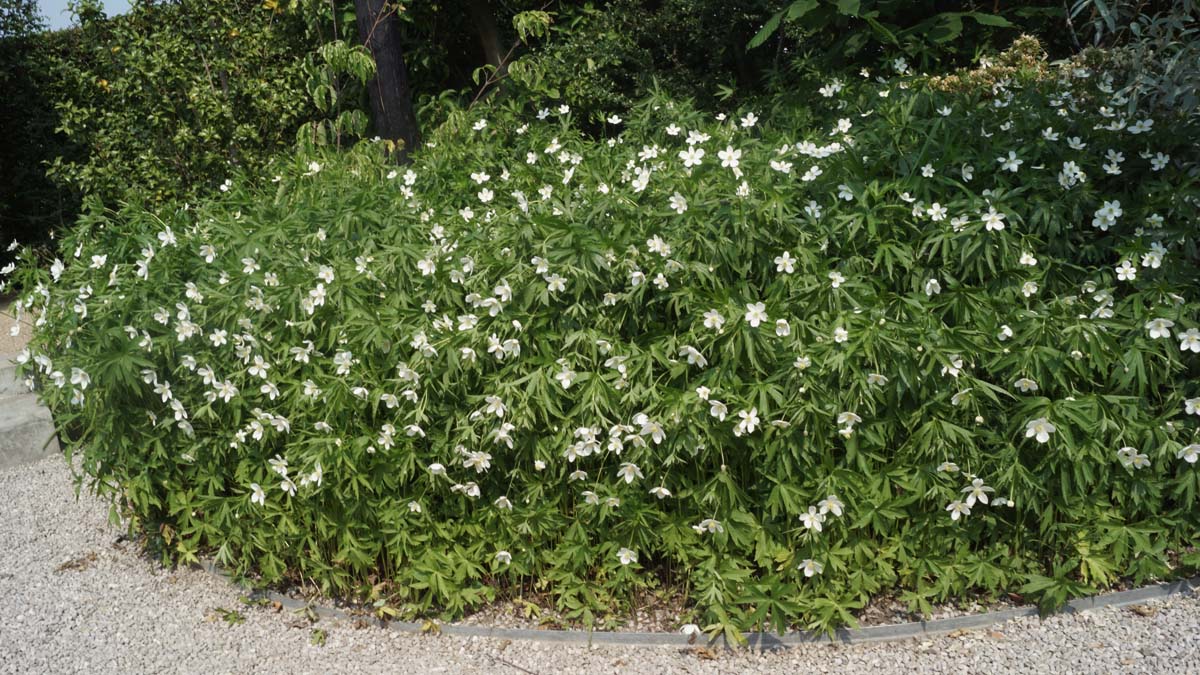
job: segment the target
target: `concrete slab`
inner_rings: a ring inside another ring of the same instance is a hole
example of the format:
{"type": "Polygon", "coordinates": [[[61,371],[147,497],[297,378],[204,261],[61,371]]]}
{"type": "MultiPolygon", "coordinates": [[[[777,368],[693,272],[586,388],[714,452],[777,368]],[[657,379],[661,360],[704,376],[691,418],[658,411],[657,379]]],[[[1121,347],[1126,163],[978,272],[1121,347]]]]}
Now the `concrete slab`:
{"type": "Polygon", "coordinates": [[[8,357],[0,355],[0,397],[31,393],[22,380],[16,375],[16,365],[9,361],[8,357]]]}
{"type": "Polygon", "coordinates": [[[0,468],[7,468],[39,460],[56,453],[59,449],[55,430],[50,411],[38,403],[36,396],[29,394],[0,396],[0,468]]]}

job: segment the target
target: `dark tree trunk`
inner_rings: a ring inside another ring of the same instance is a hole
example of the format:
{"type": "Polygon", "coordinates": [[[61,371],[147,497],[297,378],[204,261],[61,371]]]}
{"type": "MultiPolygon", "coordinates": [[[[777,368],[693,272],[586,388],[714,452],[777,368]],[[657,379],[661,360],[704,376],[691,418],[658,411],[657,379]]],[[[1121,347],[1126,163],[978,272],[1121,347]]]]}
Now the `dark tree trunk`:
{"type": "Polygon", "coordinates": [[[400,44],[400,24],[394,9],[387,8],[385,0],[354,0],[357,29],[360,41],[368,48],[376,63],[376,73],[368,85],[373,127],[376,135],[386,139],[402,142],[399,157],[401,161],[407,161],[408,153],[420,146],[420,137],[412,102],[412,92],[400,44]]]}
{"type": "Polygon", "coordinates": [[[481,47],[487,63],[499,68],[502,62],[502,58],[499,33],[493,9],[488,0],[467,0],[467,8],[480,40],[481,47]]]}

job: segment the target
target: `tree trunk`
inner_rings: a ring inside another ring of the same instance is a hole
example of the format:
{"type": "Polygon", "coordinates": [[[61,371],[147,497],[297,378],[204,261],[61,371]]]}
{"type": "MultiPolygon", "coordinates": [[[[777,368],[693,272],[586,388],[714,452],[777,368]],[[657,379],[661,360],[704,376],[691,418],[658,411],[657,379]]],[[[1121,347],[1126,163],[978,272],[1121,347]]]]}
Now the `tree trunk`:
{"type": "Polygon", "coordinates": [[[412,92],[400,44],[400,24],[394,9],[386,7],[386,0],[354,0],[357,30],[360,41],[367,47],[376,63],[376,74],[368,83],[373,128],[377,136],[402,143],[398,156],[401,162],[407,161],[409,152],[419,147],[420,137],[412,102],[412,92]]]}
{"type": "Polygon", "coordinates": [[[467,0],[467,8],[480,40],[481,47],[487,62],[497,68],[501,67],[502,57],[499,33],[492,6],[488,0],[467,0]]]}

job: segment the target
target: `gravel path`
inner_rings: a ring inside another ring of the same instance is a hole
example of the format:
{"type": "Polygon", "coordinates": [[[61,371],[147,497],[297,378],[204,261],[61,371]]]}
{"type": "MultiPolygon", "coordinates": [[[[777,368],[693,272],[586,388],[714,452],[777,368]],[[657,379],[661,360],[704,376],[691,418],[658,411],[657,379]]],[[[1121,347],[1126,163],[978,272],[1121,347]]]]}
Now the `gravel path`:
{"type": "Polygon", "coordinates": [[[866,645],[814,645],[770,654],[736,653],[709,660],[671,648],[601,648],[407,634],[323,621],[315,625],[328,636],[321,647],[311,643],[313,629],[289,613],[244,607],[232,585],[198,570],[168,571],[142,556],[105,523],[107,510],[92,498],[75,499],[64,461],[58,457],[0,473],[0,673],[207,673],[246,672],[328,673],[337,672],[537,674],[869,672],[873,675],[924,673],[1195,673],[1200,672],[1200,598],[1194,596],[1150,603],[1139,613],[1126,609],[1108,609],[1047,619],[1019,619],[994,628],[933,639],[866,645]],[[236,609],[246,618],[234,626],[216,617],[215,608],[236,609]]]}

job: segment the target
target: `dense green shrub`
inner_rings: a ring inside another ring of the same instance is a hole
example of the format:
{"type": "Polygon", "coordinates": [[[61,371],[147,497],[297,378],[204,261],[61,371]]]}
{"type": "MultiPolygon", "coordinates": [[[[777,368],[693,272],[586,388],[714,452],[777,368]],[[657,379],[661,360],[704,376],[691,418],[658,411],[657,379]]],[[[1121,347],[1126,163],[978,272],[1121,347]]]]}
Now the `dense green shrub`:
{"type": "Polygon", "coordinates": [[[10,261],[4,249],[14,238],[25,244],[44,243],[53,231],[73,219],[78,207],[77,197],[69,191],[63,191],[46,176],[46,167],[55,157],[76,156],[78,151],[60,134],[56,134],[57,117],[51,92],[54,80],[51,64],[66,43],[59,34],[44,33],[44,25],[34,0],[2,0],[0,4],[0,89],[5,93],[0,102],[0,129],[4,130],[4,142],[0,144],[0,267],[10,261]]]}
{"type": "Polygon", "coordinates": [[[1144,4],[1124,0],[1108,3],[1091,0],[1077,0],[1072,11],[1082,23],[1081,31],[1087,44],[1104,48],[1085,50],[1079,57],[1083,63],[1102,64],[1105,69],[1115,73],[1120,90],[1133,103],[1142,103],[1144,108],[1169,113],[1196,115],[1200,110],[1200,6],[1191,0],[1175,0],[1147,8],[1144,4]]]}
{"type": "Polygon", "coordinates": [[[1049,606],[1127,578],[1139,583],[1197,569],[1200,334],[1194,128],[1123,116],[1103,75],[1069,68],[1056,80],[1018,70],[988,89],[948,93],[905,79],[827,82],[808,111],[713,116],[658,97],[612,113],[606,140],[581,136],[568,109],[527,110],[516,102],[451,118],[407,169],[389,167],[371,143],[341,157],[296,158],[262,186],[235,178],[221,197],[168,213],[134,208],[85,214],[50,272],[20,267],[21,308],[41,318],[22,373],[38,381],[86,475],[82,479],[181,561],[209,552],[234,571],[365,596],[399,613],[456,615],[499,596],[542,591],[569,617],[604,626],[649,590],[682,591],[693,605],[689,618],[714,629],[845,624],[870,596],[896,591],[917,612],[942,599],[1019,591],[1049,606]]]}
{"type": "Polygon", "coordinates": [[[301,123],[319,116],[305,87],[304,55],[315,49],[300,15],[271,13],[256,0],[213,3],[184,0],[159,2],[140,0],[127,13],[110,19],[94,11],[81,11],[78,26],[57,37],[69,43],[54,64],[52,99],[57,103],[59,127],[71,142],[85,149],[83,156],[59,158],[51,168],[52,177],[82,194],[94,196],[111,205],[130,199],[162,203],[210,194],[232,170],[256,173],[278,152],[292,144],[301,123]]]}

